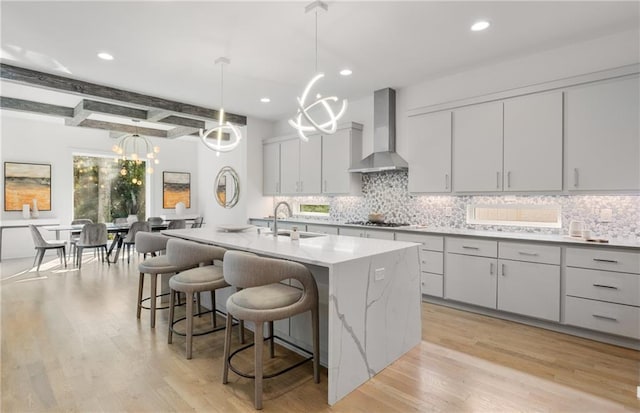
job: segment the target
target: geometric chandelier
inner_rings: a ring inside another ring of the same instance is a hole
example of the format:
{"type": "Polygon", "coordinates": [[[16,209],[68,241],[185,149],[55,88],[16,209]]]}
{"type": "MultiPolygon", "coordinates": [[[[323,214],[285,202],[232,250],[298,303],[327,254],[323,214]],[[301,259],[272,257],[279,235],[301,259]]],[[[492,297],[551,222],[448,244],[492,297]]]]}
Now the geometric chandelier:
{"type": "MultiPolygon", "coordinates": [[[[153,146],[148,138],[137,133],[137,127],[136,129],[136,133],[127,135],[119,139],[119,141],[112,148],[113,152],[119,155],[119,159],[134,161],[137,165],[141,164],[143,159],[148,159],[150,163],[159,164],[159,160],[157,158],[157,154],[161,151],[158,146],[153,146]]],[[[153,173],[153,167],[149,165],[147,168],[147,173],[153,173]]],[[[132,119],[133,122],[139,122],[138,120],[132,119]]]]}
{"type": "Polygon", "coordinates": [[[225,57],[221,57],[215,60],[215,64],[220,64],[220,76],[221,84],[220,89],[221,93],[218,125],[208,130],[200,129],[199,136],[206,147],[216,152],[216,155],[219,156],[220,152],[228,152],[233,150],[239,145],[242,138],[241,133],[237,127],[224,119],[225,114],[223,97],[224,99],[223,88],[224,84],[223,77],[223,68],[225,64],[229,64],[230,60],[225,57]],[[213,134],[212,140],[208,138],[213,134]]]}
{"type": "Polygon", "coordinates": [[[294,118],[288,120],[289,125],[296,129],[301,140],[308,141],[307,132],[318,132],[327,135],[335,133],[337,129],[337,122],[345,113],[347,106],[347,100],[343,99],[340,109],[335,113],[330,104],[339,101],[336,96],[323,97],[319,93],[315,95],[316,100],[308,103],[307,99],[313,87],[318,81],[324,77],[324,73],[318,73],[318,9],[328,11],[328,5],[321,1],[316,1],[306,6],[306,12],[315,11],[315,71],[316,73],[306,86],[301,96],[297,98],[298,107],[297,112],[294,118]],[[323,115],[322,120],[317,120],[317,115],[323,115]]]}

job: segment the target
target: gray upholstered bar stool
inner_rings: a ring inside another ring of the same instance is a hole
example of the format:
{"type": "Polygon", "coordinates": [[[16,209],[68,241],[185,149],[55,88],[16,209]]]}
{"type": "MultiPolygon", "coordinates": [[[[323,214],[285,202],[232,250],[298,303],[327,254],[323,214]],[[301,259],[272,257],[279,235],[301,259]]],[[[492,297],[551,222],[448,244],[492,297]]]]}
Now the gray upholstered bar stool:
{"type": "Polygon", "coordinates": [[[142,308],[151,310],[150,323],[151,328],[155,328],[156,310],[161,309],[167,309],[168,306],[157,307],[157,298],[166,294],[157,295],[157,274],[172,274],[184,269],[170,264],[166,255],[158,255],[161,251],[166,250],[168,242],[170,238],[159,233],[147,232],[136,232],[135,243],[136,251],[145,255],[150,253],[152,257],[146,259],[138,265],[140,274],[138,291],[137,318],[140,319],[142,308]],[[151,283],[149,297],[143,298],[144,278],[144,274],[149,274],[151,283]],[[150,301],[150,307],[142,305],[146,301],[150,301]]]}
{"type": "Polygon", "coordinates": [[[224,279],[222,266],[214,265],[214,261],[223,259],[226,250],[218,247],[175,239],[171,239],[167,245],[167,257],[170,263],[178,267],[185,267],[189,266],[196,267],[178,273],[169,279],[170,293],[168,344],[172,343],[173,333],[186,336],[186,359],[192,359],[192,339],[194,335],[198,336],[221,330],[226,326],[217,327],[216,314],[216,306],[215,291],[229,286],[224,279]],[[212,320],[212,329],[193,333],[193,303],[194,295],[199,298],[200,292],[210,292],[212,305],[212,311],[201,312],[199,299],[197,299],[197,316],[211,312],[212,320]],[[186,298],[186,308],[185,317],[174,321],[175,298],[180,293],[184,293],[186,298]],[[185,334],[174,331],[174,325],[186,319],[185,334]]]}
{"type": "Polygon", "coordinates": [[[318,292],[316,283],[310,271],[302,264],[283,260],[251,256],[234,251],[230,251],[225,254],[223,265],[223,275],[228,284],[242,289],[229,297],[226,304],[228,315],[226,325],[224,352],[223,384],[227,384],[229,369],[242,376],[255,379],[254,404],[256,409],[262,409],[262,386],[263,378],[270,378],[287,371],[296,366],[313,359],[314,381],[319,384],[319,335],[318,292]],[[264,322],[269,323],[270,356],[274,357],[273,340],[273,321],[287,318],[310,310],[312,318],[313,348],[313,357],[278,372],[263,376],[263,362],[264,322]],[[239,320],[255,322],[254,343],[240,348],[230,354],[232,316],[239,320]],[[252,345],[254,346],[255,362],[255,375],[251,376],[234,368],[230,361],[233,356],[252,345]],[[301,289],[280,283],[289,279],[296,280],[302,285],[301,289]]]}

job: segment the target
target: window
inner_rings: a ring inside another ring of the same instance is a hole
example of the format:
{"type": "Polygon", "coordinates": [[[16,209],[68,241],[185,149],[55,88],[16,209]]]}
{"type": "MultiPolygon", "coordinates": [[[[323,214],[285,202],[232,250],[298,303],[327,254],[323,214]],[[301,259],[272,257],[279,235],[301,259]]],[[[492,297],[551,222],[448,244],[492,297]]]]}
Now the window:
{"type": "Polygon", "coordinates": [[[146,167],[144,161],[125,161],[118,159],[93,156],[73,156],[74,172],[74,219],[83,218],[88,218],[96,222],[112,222],[115,218],[126,217],[130,215],[136,215],[139,220],[145,220],[146,198],[146,167]]]}
{"type": "Polygon", "coordinates": [[[559,205],[474,205],[468,205],[467,214],[467,223],[474,224],[501,225],[506,225],[526,227],[561,228],[561,210],[559,205]]]}
{"type": "Polygon", "coordinates": [[[299,203],[299,209],[298,213],[301,215],[314,216],[328,216],[330,208],[329,209],[329,204],[321,204],[317,203],[311,204],[299,203]]]}

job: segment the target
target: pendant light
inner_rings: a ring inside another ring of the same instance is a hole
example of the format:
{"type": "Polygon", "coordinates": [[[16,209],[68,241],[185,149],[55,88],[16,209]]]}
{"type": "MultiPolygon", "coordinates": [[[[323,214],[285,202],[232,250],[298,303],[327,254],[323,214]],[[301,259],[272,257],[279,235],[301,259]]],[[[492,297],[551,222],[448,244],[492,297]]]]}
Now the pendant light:
{"type": "Polygon", "coordinates": [[[201,129],[199,133],[201,139],[206,147],[216,152],[217,157],[222,152],[229,152],[236,148],[239,144],[242,138],[240,130],[233,124],[225,120],[224,116],[225,114],[223,96],[224,98],[223,87],[224,83],[223,76],[223,69],[225,64],[229,64],[230,60],[224,56],[216,59],[215,63],[220,65],[220,94],[221,92],[219,117],[217,126],[208,130],[201,129]],[[215,139],[209,139],[209,136],[215,132],[215,139]],[[223,136],[224,134],[228,135],[228,138],[223,136]]]}
{"type": "MultiPolygon", "coordinates": [[[[119,159],[126,161],[128,160],[133,161],[137,164],[141,164],[143,159],[147,159],[150,165],[147,168],[147,172],[151,174],[154,170],[150,163],[158,164],[159,162],[157,155],[160,150],[158,146],[153,146],[148,138],[139,134],[137,125],[136,126],[136,130],[134,134],[129,134],[119,139],[119,141],[112,148],[113,152],[119,155],[119,159]]],[[[140,121],[136,119],[131,120],[136,124],[140,121]]]]}
{"type": "Polygon", "coordinates": [[[315,74],[305,87],[301,96],[297,98],[298,105],[298,109],[294,118],[288,120],[289,125],[296,129],[301,140],[308,141],[306,133],[316,131],[323,134],[329,135],[335,133],[337,129],[337,122],[345,113],[347,106],[347,100],[343,99],[339,110],[336,114],[330,103],[335,103],[339,100],[336,96],[322,97],[321,93],[316,94],[316,100],[311,102],[307,102],[307,98],[315,84],[324,77],[324,73],[318,72],[318,13],[319,9],[326,11],[328,10],[328,5],[321,1],[315,1],[306,7],[306,12],[315,11],[315,74]],[[319,108],[325,109],[326,117],[323,121],[318,121],[312,117],[310,111],[315,108],[316,112],[319,108]]]}

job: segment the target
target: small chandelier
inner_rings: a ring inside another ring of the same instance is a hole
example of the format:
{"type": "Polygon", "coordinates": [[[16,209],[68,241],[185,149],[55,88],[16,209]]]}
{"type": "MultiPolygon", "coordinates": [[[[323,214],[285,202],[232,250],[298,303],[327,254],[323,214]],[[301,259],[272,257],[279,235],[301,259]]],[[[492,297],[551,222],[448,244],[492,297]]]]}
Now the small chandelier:
{"type": "MultiPolygon", "coordinates": [[[[119,155],[118,159],[125,161],[134,161],[138,166],[146,159],[151,164],[160,164],[157,155],[161,149],[157,146],[153,146],[148,138],[139,134],[138,134],[136,126],[136,133],[127,135],[119,139],[119,141],[112,147],[112,151],[119,155]]],[[[153,173],[153,168],[150,164],[146,169],[149,174],[153,173]]],[[[138,120],[132,119],[135,123],[139,122],[138,120]]]]}
{"type": "Polygon", "coordinates": [[[242,138],[241,133],[237,127],[224,119],[224,114],[225,116],[223,96],[223,69],[225,64],[229,64],[230,60],[225,57],[221,57],[215,60],[215,64],[220,64],[220,79],[221,83],[220,88],[221,92],[220,105],[218,124],[217,126],[208,130],[200,129],[199,136],[206,147],[216,152],[216,156],[220,156],[220,152],[229,152],[236,148],[239,144],[242,138]],[[214,141],[207,138],[215,132],[216,134],[214,141]],[[229,137],[223,138],[223,133],[229,137]]]}
{"type": "Polygon", "coordinates": [[[322,97],[320,93],[316,94],[316,100],[308,103],[307,98],[315,83],[324,77],[324,73],[318,72],[318,8],[328,11],[328,5],[321,1],[316,1],[305,7],[306,12],[315,11],[315,75],[307,84],[301,96],[297,98],[298,108],[295,118],[288,120],[289,125],[296,129],[301,140],[308,141],[308,138],[305,133],[316,131],[325,134],[332,134],[336,132],[337,128],[337,122],[345,113],[347,106],[347,100],[343,99],[340,109],[335,113],[329,102],[338,102],[337,96],[322,97]],[[310,110],[318,106],[325,110],[327,117],[326,121],[320,122],[316,121],[310,114],[310,110]]]}

